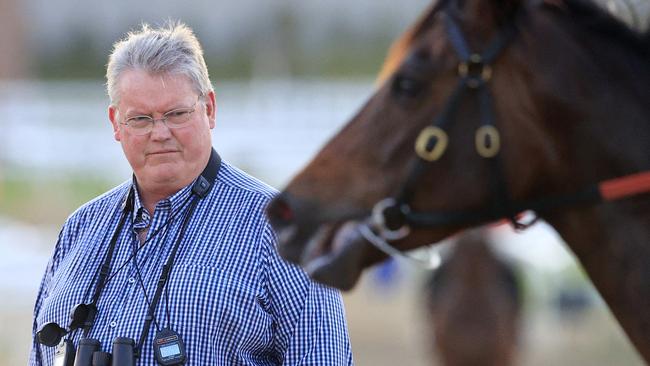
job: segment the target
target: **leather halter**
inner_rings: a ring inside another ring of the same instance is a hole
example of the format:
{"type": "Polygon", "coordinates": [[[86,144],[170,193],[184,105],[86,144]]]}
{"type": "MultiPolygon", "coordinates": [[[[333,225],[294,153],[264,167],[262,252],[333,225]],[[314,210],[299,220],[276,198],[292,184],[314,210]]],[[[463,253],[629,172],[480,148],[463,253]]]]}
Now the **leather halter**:
{"type": "MultiPolygon", "coordinates": [[[[460,60],[458,68],[459,81],[456,87],[447,101],[442,111],[434,120],[431,126],[425,127],[416,139],[415,150],[418,157],[398,196],[384,199],[375,204],[369,224],[377,234],[373,237],[366,232],[364,236],[368,239],[392,241],[401,239],[409,235],[411,228],[433,228],[453,225],[458,226],[472,225],[507,218],[516,230],[522,230],[532,225],[537,219],[525,224],[518,221],[517,216],[527,210],[540,212],[562,207],[596,203],[620,199],[639,194],[650,192],[650,171],[637,173],[593,184],[580,191],[567,194],[526,201],[514,201],[510,198],[507,183],[504,178],[502,162],[500,158],[500,135],[496,127],[491,93],[488,87],[492,74],[492,64],[517,34],[517,28],[514,21],[506,25],[496,34],[483,53],[471,53],[460,27],[452,17],[446,14],[444,18],[450,41],[460,60]],[[461,100],[467,94],[479,99],[481,125],[475,133],[476,149],[479,155],[488,160],[492,168],[491,190],[494,194],[490,205],[480,210],[466,211],[440,211],[414,212],[409,204],[413,197],[417,183],[429,164],[439,159],[444,153],[448,140],[445,129],[451,122],[461,100]]],[[[381,250],[386,251],[372,241],[381,250]]]]}

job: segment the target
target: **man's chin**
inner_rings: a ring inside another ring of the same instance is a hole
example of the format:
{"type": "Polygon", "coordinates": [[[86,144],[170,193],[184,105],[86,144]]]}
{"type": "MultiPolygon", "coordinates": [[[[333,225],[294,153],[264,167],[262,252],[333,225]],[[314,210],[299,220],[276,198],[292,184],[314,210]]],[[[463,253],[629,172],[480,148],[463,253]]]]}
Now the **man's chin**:
{"type": "Polygon", "coordinates": [[[150,165],[167,164],[179,164],[181,159],[180,156],[180,152],[163,152],[159,153],[153,153],[145,155],[145,163],[150,165]]]}
{"type": "Polygon", "coordinates": [[[177,182],[180,181],[187,176],[187,172],[183,172],[180,168],[180,164],[173,162],[162,162],[155,164],[149,164],[143,168],[139,175],[136,171],[136,175],[140,184],[144,184],[148,186],[154,186],[163,187],[165,186],[172,187],[176,186],[177,182]]]}

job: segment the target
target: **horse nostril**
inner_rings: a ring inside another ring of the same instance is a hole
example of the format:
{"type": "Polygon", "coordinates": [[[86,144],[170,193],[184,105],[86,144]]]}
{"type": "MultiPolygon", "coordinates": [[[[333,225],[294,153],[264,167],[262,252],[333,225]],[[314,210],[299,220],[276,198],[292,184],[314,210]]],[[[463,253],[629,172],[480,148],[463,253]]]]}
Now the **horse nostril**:
{"type": "MultiPolygon", "coordinates": [[[[291,201],[289,197],[285,194],[280,194],[271,201],[267,207],[266,212],[267,216],[272,227],[277,234],[280,254],[285,258],[293,256],[290,254],[286,254],[286,247],[295,240],[298,231],[298,227],[295,221],[296,218],[294,209],[290,203],[291,201]],[[285,254],[283,256],[283,250],[285,254]]],[[[299,258],[296,253],[294,261],[296,264],[299,258]]]]}
{"type": "Polygon", "coordinates": [[[287,226],[293,223],[294,218],[294,214],[293,210],[288,202],[286,201],[282,195],[280,195],[273,199],[269,205],[267,209],[267,213],[270,219],[272,225],[277,228],[287,226]]]}

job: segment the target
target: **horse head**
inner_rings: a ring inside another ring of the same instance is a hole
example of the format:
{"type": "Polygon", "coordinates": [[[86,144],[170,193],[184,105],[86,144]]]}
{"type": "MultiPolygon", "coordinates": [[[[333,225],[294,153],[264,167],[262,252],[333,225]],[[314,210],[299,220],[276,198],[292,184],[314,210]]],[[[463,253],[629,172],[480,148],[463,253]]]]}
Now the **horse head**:
{"type": "Polygon", "coordinates": [[[556,213],[546,212],[543,198],[579,191],[592,183],[647,167],[647,157],[640,159],[642,147],[624,142],[631,137],[650,138],[645,115],[636,106],[640,99],[649,99],[644,86],[626,68],[646,69],[647,51],[630,51],[632,40],[623,26],[605,19],[606,27],[591,29],[594,18],[608,15],[578,0],[533,1],[515,0],[443,0],[432,5],[392,47],[380,77],[378,89],[356,115],[323,148],[271,203],[266,210],[279,238],[279,252],[287,260],[302,265],[311,276],[321,282],[344,290],[353,287],[363,269],[385,258],[385,254],[370,246],[367,231],[403,251],[439,241],[463,229],[506,217],[518,226],[517,213],[532,208],[549,221],[556,213]],[[628,121],[624,127],[611,122],[617,118],[628,121]],[[619,38],[606,34],[622,34],[619,38]]]}

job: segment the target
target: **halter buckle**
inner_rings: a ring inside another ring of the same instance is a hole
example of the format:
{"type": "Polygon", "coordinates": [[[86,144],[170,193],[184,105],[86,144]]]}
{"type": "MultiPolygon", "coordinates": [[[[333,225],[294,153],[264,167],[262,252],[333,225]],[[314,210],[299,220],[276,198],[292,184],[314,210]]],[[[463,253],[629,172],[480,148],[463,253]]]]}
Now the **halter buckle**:
{"type": "Polygon", "coordinates": [[[430,162],[438,160],[442,156],[446,149],[448,144],[448,137],[445,131],[438,127],[434,126],[428,126],[421,131],[415,143],[415,150],[418,156],[424,160],[430,162]],[[435,143],[429,148],[432,138],[436,139],[435,143]]]}
{"type": "Polygon", "coordinates": [[[490,125],[485,125],[477,129],[475,135],[475,146],[478,153],[481,157],[487,158],[491,158],[497,155],[500,150],[500,135],[498,130],[494,126],[490,125]]]}
{"type": "Polygon", "coordinates": [[[470,55],[469,59],[459,63],[458,68],[458,75],[463,78],[466,78],[466,83],[468,87],[474,89],[478,88],[481,84],[486,83],[492,78],[492,69],[490,65],[484,63],[481,55],[475,53],[470,55]]]}

